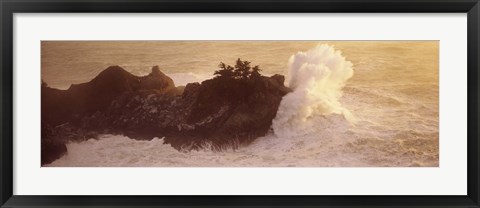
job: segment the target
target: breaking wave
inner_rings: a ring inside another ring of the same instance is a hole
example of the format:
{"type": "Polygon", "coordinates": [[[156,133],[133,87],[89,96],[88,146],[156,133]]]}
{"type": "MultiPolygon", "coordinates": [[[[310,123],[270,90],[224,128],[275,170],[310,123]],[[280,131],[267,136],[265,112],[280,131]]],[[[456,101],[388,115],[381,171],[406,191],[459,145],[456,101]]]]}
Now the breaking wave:
{"type": "Polygon", "coordinates": [[[288,85],[294,91],[283,97],[272,126],[276,135],[289,137],[305,135],[311,133],[319,126],[324,126],[318,125],[329,121],[327,115],[336,114],[344,115],[349,120],[353,120],[351,113],[340,104],[339,99],[342,95],[342,90],[346,83],[353,75],[353,64],[345,59],[339,51],[328,45],[322,44],[306,52],[300,52],[290,57],[289,64],[288,85]]]}

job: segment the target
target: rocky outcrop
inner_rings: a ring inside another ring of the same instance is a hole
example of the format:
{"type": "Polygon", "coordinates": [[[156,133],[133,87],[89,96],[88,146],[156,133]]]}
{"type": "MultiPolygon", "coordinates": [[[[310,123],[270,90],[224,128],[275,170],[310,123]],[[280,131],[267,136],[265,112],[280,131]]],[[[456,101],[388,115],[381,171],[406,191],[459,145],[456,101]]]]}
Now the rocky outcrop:
{"type": "Polygon", "coordinates": [[[177,148],[197,148],[206,143],[219,147],[226,145],[243,145],[249,143],[259,136],[263,136],[268,132],[282,98],[290,90],[284,86],[280,76],[262,77],[257,80],[239,80],[217,79],[208,80],[201,83],[191,83],[186,86],[181,96],[168,96],[151,91],[133,92],[126,93],[115,99],[107,109],[93,114],[82,121],[82,128],[104,133],[124,134],[130,137],[140,139],[150,139],[154,137],[165,137],[166,142],[177,148]]]}
{"type": "Polygon", "coordinates": [[[61,140],[57,138],[56,139],[57,132],[47,123],[43,121],[42,120],[41,129],[41,165],[47,164],[52,162],[59,158],[65,154],[66,154],[67,150],[65,143],[61,140]]]}
{"type": "Polygon", "coordinates": [[[272,121],[275,116],[282,97],[290,91],[283,85],[284,77],[280,75],[269,77],[260,76],[250,79],[241,79],[218,77],[199,83],[189,83],[183,88],[176,88],[170,78],[164,74],[156,67],[152,68],[152,73],[144,77],[137,77],[118,67],[109,67],[90,82],[73,86],[67,92],[54,89],[42,89],[42,104],[51,102],[55,102],[55,106],[42,106],[42,119],[50,123],[68,123],[69,128],[59,131],[68,134],[61,137],[69,137],[73,135],[77,138],[86,138],[101,134],[123,134],[135,139],[150,139],[154,137],[165,138],[165,142],[180,150],[187,150],[200,148],[207,143],[215,148],[232,147],[249,144],[256,138],[263,136],[269,131],[272,121]],[[60,116],[54,113],[64,114],[64,119],[50,119],[60,116]],[[61,109],[60,105],[73,105],[73,107],[61,109]],[[57,108],[56,112],[51,110],[57,108]]]}
{"type": "Polygon", "coordinates": [[[141,77],[135,76],[118,66],[111,66],[106,69],[89,82],[80,84],[72,84],[68,90],[62,90],[46,87],[42,87],[42,97],[41,101],[42,107],[42,119],[53,126],[59,125],[67,122],[76,123],[82,119],[82,118],[98,111],[104,111],[111,103],[114,99],[123,94],[129,92],[138,92],[144,90],[149,90],[154,91],[159,94],[176,94],[176,89],[172,79],[161,72],[157,66],[153,67],[152,71],[149,75],[141,77]]]}
{"type": "MultiPolygon", "coordinates": [[[[270,129],[272,121],[275,116],[282,98],[289,90],[277,79],[281,75],[277,75],[273,77],[261,77],[257,79],[246,80],[238,79],[228,79],[216,78],[202,82],[201,85],[189,85],[185,90],[183,98],[190,104],[185,111],[186,115],[177,126],[182,135],[187,135],[187,138],[192,137],[194,142],[193,147],[204,142],[210,142],[215,146],[230,145],[242,145],[250,143],[254,139],[260,136],[264,136],[270,129]]],[[[176,137],[166,137],[166,141],[175,144],[176,137]]]]}

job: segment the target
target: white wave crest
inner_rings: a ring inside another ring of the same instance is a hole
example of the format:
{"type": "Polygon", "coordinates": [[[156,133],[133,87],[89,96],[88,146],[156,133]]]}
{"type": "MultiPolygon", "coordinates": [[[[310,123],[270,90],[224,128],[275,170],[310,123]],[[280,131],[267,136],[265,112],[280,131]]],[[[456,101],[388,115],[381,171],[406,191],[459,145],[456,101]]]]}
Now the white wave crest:
{"type": "Polygon", "coordinates": [[[349,120],[353,119],[350,112],[340,104],[339,99],[342,95],[342,89],[346,83],[353,75],[353,64],[345,59],[339,50],[335,50],[334,47],[325,44],[321,44],[306,52],[299,52],[289,58],[289,73],[287,77],[289,86],[294,91],[284,96],[272,125],[274,131],[277,136],[298,136],[308,134],[315,130],[317,126],[317,121],[326,119],[317,116],[326,116],[332,114],[338,114],[342,115],[349,120]]]}

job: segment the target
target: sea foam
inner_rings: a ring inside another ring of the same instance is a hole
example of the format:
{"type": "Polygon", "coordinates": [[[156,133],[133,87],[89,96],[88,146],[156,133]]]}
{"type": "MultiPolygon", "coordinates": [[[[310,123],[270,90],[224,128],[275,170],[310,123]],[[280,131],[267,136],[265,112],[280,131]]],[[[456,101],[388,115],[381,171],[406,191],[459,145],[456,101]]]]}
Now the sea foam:
{"type": "Polygon", "coordinates": [[[276,135],[281,136],[298,136],[312,133],[318,125],[319,122],[325,123],[325,116],[332,114],[338,114],[342,115],[349,120],[353,120],[351,113],[340,104],[339,99],[342,95],[342,89],[346,83],[353,75],[353,64],[345,59],[342,55],[340,51],[329,45],[322,44],[305,52],[300,52],[290,57],[288,64],[289,68],[289,72],[287,76],[288,82],[288,86],[294,91],[283,98],[278,110],[272,126],[276,135]]]}

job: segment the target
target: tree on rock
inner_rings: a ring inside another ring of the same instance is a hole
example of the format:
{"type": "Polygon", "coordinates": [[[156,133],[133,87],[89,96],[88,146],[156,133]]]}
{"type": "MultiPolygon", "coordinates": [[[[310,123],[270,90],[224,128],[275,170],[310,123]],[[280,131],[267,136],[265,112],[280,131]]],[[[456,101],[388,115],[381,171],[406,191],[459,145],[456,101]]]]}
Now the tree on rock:
{"type": "Polygon", "coordinates": [[[256,79],[261,77],[261,74],[259,73],[261,70],[258,65],[254,67],[253,66],[252,71],[250,75],[251,78],[256,79]]]}
{"type": "Polygon", "coordinates": [[[215,70],[214,75],[219,75],[219,77],[223,77],[230,78],[234,76],[234,67],[233,67],[229,65],[227,66],[225,63],[221,62],[220,62],[219,66],[217,66],[221,69],[216,71],[215,70]]]}
{"type": "Polygon", "coordinates": [[[239,57],[236,62],[235,66],[228,65],[224,64],[226,63],[220,62],[219,66],[220,70],[215,71],[213,75],[218,75],[217,77],[225,78],[229,78],[245,80],[251,78],[257,78],[261,77],[261,74],[259,73],[261,70],[258,65],[254,66],[253,68],[250,66],[251,62],[247,61],[242,61],[239,57]]]}
{"type": "Polygon", "coordinates": [[[251,72],[250,62],[246,61],[241,61],[241,60],[239,57],[236,62],[235,69],[234,73],[235,71],[236,78],[243,79],[247,79],[249,76],[251,72]]]}

